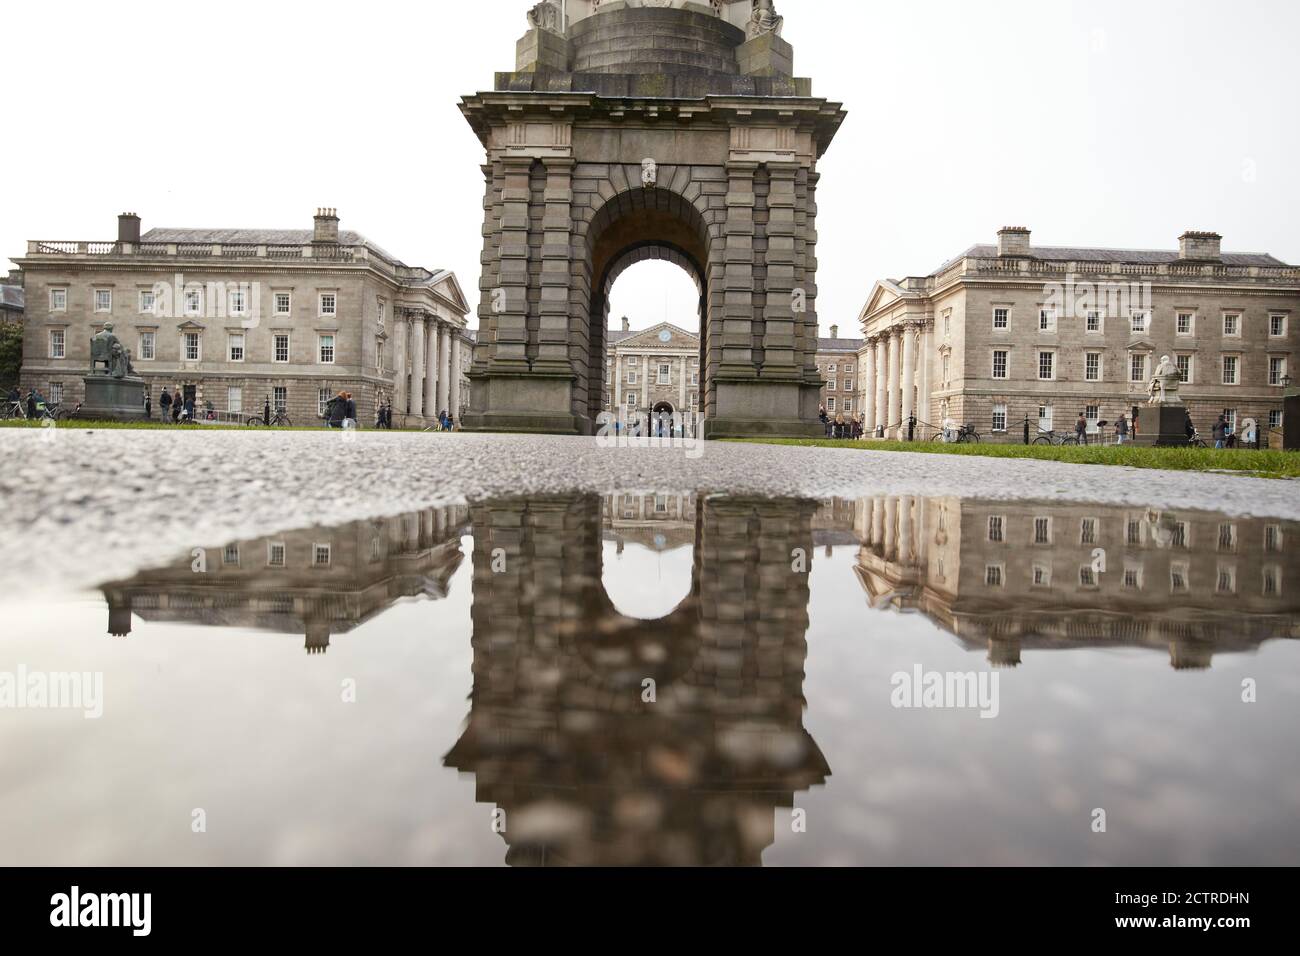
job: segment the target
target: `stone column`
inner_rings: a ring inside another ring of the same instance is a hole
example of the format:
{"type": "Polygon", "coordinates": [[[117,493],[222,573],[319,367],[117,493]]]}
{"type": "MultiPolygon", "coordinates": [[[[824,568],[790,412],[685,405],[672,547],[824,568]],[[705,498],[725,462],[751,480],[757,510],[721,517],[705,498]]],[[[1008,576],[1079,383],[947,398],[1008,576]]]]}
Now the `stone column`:
{"type": "Polygon", "coordinates": [[[459,423],[461,419],[459,405],[460,390],[459,375],[459,343],[457,338],[453,338],[452,329],[448,326],[443,326],[441,344],[442,351],[438,387],[439,410],[445,409],[454,420],[459,423]]]}
{"type": "Polygon", "coordinates": [[[899,330],[891,329],[889,333],[889,341],[890,345],[888,373],[888,404],[885,416],[887,425],[897,425],[901,418],[901,346],[899,330]]]}
{"type": "Polygon", "coordinates": [[[883,551],[881,555],[887,561],[895,560],[896,556],[897,531],[898,527],[898,497],[892,495],[885,497],[884,515],[883,551]]]}
{"type": "Polygon", "coordinates": [[[410,398],[410,415],[421,419],[424,415],[425,337],[423,320],[412,314],[411,320],[412,330],[412,348],[410,398]]]}
{"type": "Polygon", "coordinates": [[[917,331],[915,327],[909,324],[903,328],[902,335],[901,401],[899,439],[906,439],[908,430],[908,421],[915,411],[914,401],[917,331]]]}
{"type": "Polygon", "coordinates": [[[869,339],[859,371],[861,376],[863,400],[863,417],[864,429],[869,432],[875,424],[876,408],[876,361],[877,343],[874,337],[869,339]]]}
{"type": "Polygon", "coordinates": [[[873,428],[880,428],[888,424],[887,418],[888,412],[888,362],[890,346],[890,339],[888,333],[876,335],[876,351],[875,388],[876,399],[875,404],[875,419],[873,423],[873,428]]]}
{"type": "Polygon", "coordinates": [[[918,386],[917,415],[923,422],[932,423],[930,404],[930,370],[932,347],[932,325],[928,321],[922,324],[918,362],[918,386]]]}
{"type": "Polygon", "coordinates": [[[450,407],[447,408],[447,414],[460,425],[460,335],[452,336],[451,330],[447,328],[442,334],[442,344],[451,350],[451,355],[447,355],[445,349],[442,356],[442,366],[447,373],[447,377],[450,381],[451,399],[450,407]]]}
{"type": "Polygon", "coordinates": [[[429,370],[424,373],[424,407],[431,420],[443,409],[438,403],[438,389],[442,387],[442,377],[438,372],[438,319],[430,319],[428,325],[425,325],[425,368],[429,370]]]}
{"type": "Polygon", "coordinates": [[[615,415],[615,421],[622,422],[622,377],[623,373],[620,355],[616,350],[613,357],[613,362],[611,374],[612,379],[611,386],[611,413],[615,415]]]}
{"type": "Polygon", "coordinates": [[[399,310],[394,310],[393,342],[395,379],[393,389],[392,404],[398,415],[406,414],[406,398],[408,355],[407,343],[409,334],[409,324],[404,314],[399,310]]]}

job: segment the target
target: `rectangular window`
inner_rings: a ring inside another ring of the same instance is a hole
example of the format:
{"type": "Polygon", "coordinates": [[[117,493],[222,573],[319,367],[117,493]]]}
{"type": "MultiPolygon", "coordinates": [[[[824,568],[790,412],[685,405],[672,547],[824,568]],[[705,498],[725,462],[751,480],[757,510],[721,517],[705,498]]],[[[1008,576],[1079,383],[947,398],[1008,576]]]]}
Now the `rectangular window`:
{"type": "Polygon", "coordinates": [[[1283,414],[1281,410],[1273,409],[1268,412],[1268,420],[1270,429],[1278,429],[1282,428],[1283,422],[1283,414]]]}
{"type": "Polygon", "coordinates": [[[1052,380],[1054,377],[1054,363],[1055,353],[1048,351],[1039,351],[1039,374],[1038,376],[1040,380],[1052,380]]]}
{"type": "Polygon", "coordinates": [[[1086,518],[1081,519],[1080,532],[1080,545],[1092,545],[1097,543],[1097,519],[1093,518],[1086,518]]]}
{"type": "Polygon", "coordinates": [[[276,542],[272,543],[268,543],[268,566],[275,567],[284,567],[286,559],[285,545],[281,542],[276,542]]]}
{"type": "Polygon", "coordinates": [[[332,393],[330,389],[324,388],[318,388],[318,415],[323,417],[326,413],[326,408],[328,403],[332,397],[332,393]]]}
{"type": "Polygon", "coordinates": [[[287,292],[276,292],[274,299],[274,311],[277,316],[285,316],[290,314],[291,308],[291,295],[287,292]]]}
{"type": "Polygon", "coordinates": [[[331,562],[331,546],[328,544],[318,544],[313,545],[313,565],[317,567],[322,567],[329,566],[331,562]]]}
{"type": "Polygon", "coordinates": [[[661,363],[658,368],[658,385],[671,385],[671,365],[661,363]]]}
{"type": "Polygon", "coordinates": [[[828,391],[838,391],[837,382],[836,378],[831,378],[827,380],[826,387],[828,391]]]}
{"type": "Polygon", "coordinates": [[[1281,553],[1283,544],[1283,534],[1281,525],[1268,525],[1265,527],[1264,550],[1270,553],[1281,553]]]}
{"type": "Polygon", "coordinates": [[[1285,358],[1279,357],[1269,357],[1269,386],[1282,386],[1282,379],[1286,376],[1287,363],[1285,358]]]}
{"type": "Polygon", "coordinates": [[[1036,517],[1034,524],[1034,544],[1039,545],[1051,545],[1051,519],[1046,517],[1036,517]]]}
{"type": "Polygon", "coordinates": [[[993,312],[993,329],[1007,329],[1009,326],[1009,318],[1010,310],[1006,308],[995,308],[993,312]]]}
{"type": "Polygon", "coordinates": [[[241,290],[231,290],[228,295],[229,315],[244,315],[247,310],[247,295],[245,291],[241,290]]]}
{"type": "Polygon", "coordinates": [[[318,359],[320,364],[333,364],[335,360],[335,341],[333,335],[323,335],[318,335],[318,359]]]}
{"type": "Polygon", "coordinates": [[[992,419],[992,430],[996,432],[1005,432],[1007,428],[1007,416],[1008,412],[1006,404],[996,404],[993,406],[992,419]]]}
{"type": "Polygon", "coordinates": [[[1218,568],[1216,589],[1219,593],[1228,594],[1235,593],[1236,589],[1235,582],[1235,567],[1228,565],[1222,565],[1218,568]]]}
{"type": "Polygon", "coordinates": [[[1181,383],[1186,384],[1191,383],[1192,373],[1192,356],[1185,354],[1176,355],[1176,362],[1179,373],[1181,383]]]}
{"type": "Polygon", "coordinates": [[[639,357],[635,356],[628,356],[626,360],[626,365],[634,367],[639,365],[639,357]]]}
{"type": "Polygon", "coordinates": [[[1100,381],[1101,377],[1101,365],[1102,357],[1101,353],[1094,352],[1090,352],[1085,354],[1085,380],[1090,381],[1100,381]]]}
{"type": "Polygon", "coordinates": [[[1229,427],[1229,433],[1235,433],[1237,428],[1237,412],[1235,408],[1223,409],[1223,415],[1229,427]]]}
{"type": "Polygon", "coordinates": [[[1176,334],[1186,336],[1194,334],[1194,314],[1189,312],[1179,312],[1176,317],[1176,334]]]}
{"type": "Polygon", "coordinates": [[[223,550],[223,564],[229,566],[238,566],[240,562],[240,553],[238,545],[226,545],[223,550]]]}
{"type": "Polygon", "coordinates": [[[1057,322],[1055,309],[1040,309],[1039,322],[1039,330],[1045,332],[1055,331],[1057,322]]]}
{"type": "Polygon", "coordinates": [[[273,408],[277,411],[287,411],[287,387],[283,386],[274,386],[272,390],[272,400],[273,408]]]}
{"type": "Polygon", "coordinates": [[[139,294],[139,312],[142,314],[153,314],[156,304],[156,297],[154,292],[141,290],[139,294]]]}
{"type": "Polygon", "coordinates": [[[1080,566],[1079,577],[1081,587],[1091,589],[1097,586],[1095,574],[1091,565],[1080,566]]]}
{"type": "Polygon", "coordinates": [[[1145,311],[1133,311],[1131,314],[1131,332],[1134,334],[1142,334],[1147,332],[1149,328],[1149,313],[1145,311]]]}
{"type": "Polygon", "coordinates": [[[1171,546],[1180,549],[1187,549],[1189,540],[1188,533],[1188,527],[1186,522],[1176,522],[1173,527],[1171,546]]]}
{"type": "Polygon", "coordinates": [[[843,371],[846,375],[854,372],[854,366],[850,363],[846,363],[843,367],[843,371]]]}
{"type": "Polygon", "coordinates": [[[1086,315],[1086,331],[1090,333],[1099,333],[1103,331],[1103,324],[1102,313],[1099,311],[1088,311],[1086,315]]]}
{"type": "Polygon", "coordinates": [[[1100,413],[1099,406],[1095,405],[1087,405],[1085,411],[1085,419],[1087,422],[1090,430],[1095,431],[1098,422],[1100,418],[1100,413]]]}
{"type": "Polygon", "coordinates": [[[139,358],[144,361],[150,361],[156,359],[156,333],[151,331],[141,332],[139,344],[139,358]]]}
{"type": "Polygon", "coordinates": [[[1223,318],[1223,332],[1224,336],[1236,337],[1241,335],[1241,316],[1237,313],[1224,313],[1223,318]]]}
{"type": "Polygon", "coordinates": [[[1236,356],[1224,356],[1222,367],[1222,383],[1225,385],[1236,385],[1238,381],[1238,368],[1239,358],[1236,356]]]}
{"type": "Polygon", "coordinates": [[[833,376],[837,375],[838,367],[836,364],[830,364],[827,369],[828,375],[833,376]]]}
{"type": "Polygon", "coordinates": [[[1171,563],[1170,574],[1170,584],[1171,592],[1178,593],[1186,593],[1189,589],[1189,578],[1190,570],[1189,565],[1185,562],[1171,563]]]}
{"type": "Polygon", "coordinates": [[[1235,524],[1229,523],[1220,523],[1218,531],[1218,550],[1222,552],[1234,552],[1236,549],[1237,537],[1237,528],[1235,524]]]}
{"type": "Polygon", "coordinates": [[[1034,565],[1032,571],[1032,578],[1033,586],[1038,587],[1051,587],[1051,572],[1050,568],[1044,565],[1034,565]]]}
{"type": "Polygon", "coordinates": [[[698,370],[691,371],[690,384],[694,386],[699,386],[699,374],[698,370]]]}
{"type": "Polygon", "coordinates": [[[201,356],[201,349],[200,334],[195,332],[185,332],[183,338],[183,353],[185,361],[196,362],[200,360],[201,356]]]}
{"type": "Polygon", "coordinates": [[[243,333],[228,333],[228,360],[231,362],[243,362],[245,355],[245,337],[243,333]]]}
{"type": "Polygon", "coordinates": [[[1287,315],[1270,315],[1270,337],[1285,337],[1287,329],[1287,315]]]}
{"type": "Polygon", "coordinates": [[[94,293],[95,312],[111,312],[112,308],[112,291],[107,289],[96,289],[94,293]]]}
{"type": "Polygon", "coordinates": [[[1141,521],[1131,519],[1127,522],[1126,529],[1126,541],[1129,546],[1141,546],[1143,539],[1143,526],[1141,521]]]}
{"type": "Polygon", "coordinates": [[[1003,584],[1003,569],[1001,565],[986,565],[986,586],[996,588],[1001,588],[1003,584]]]}
{"type": "Polygon", "coordinates": [[[50,312],[61,312],[66,311],[67,305],[67,289],[50,289],[50,312]]]}
{"type": "Polygon", "coordinates": [[[1262,592],[1264,596],[1275,596],[1279,594],[1281,590],[1281,569],[1273,564],[1263,569],[1263,581],[1262,592]]]}
{"type": "Polygon", "coordinates": [[[1039,431],[1052,431],[1054,427],[1054,410],[1053,406],[1045,405],[1040,405],[1038,409],[1039,431]]]}
{"type": "Polygon", "coordinates": [[[1132,590],[1142,590],[1142,566],[1134,565],[1132,566],[1127,566],[1124,571],[1124,588],[1132,590]]]}
{"type": "Polygon", "coordinates": [[[843,381],[843,390],[847,392],[853,392],[853,379],[847,376],[843,381]]]}
{"type": "Polygon", "coordinates": [[[49,357],[52,359],[62,359],[66,357],[66,334],[65,330],[59,329],[49,331],[49,357]]]}
{"type": "Polygon", "coordinates": [[[626,384],[633,385],[638,384],[638,372],[630,368],[627,373],[626,384]]]}
{"type": "Polygon", "coordinates": [[[239,414],[243,412],[242,395],[242,387],[236,386],[229,386],[227,389],[227,411],[233,414],[239,414]]]}
{"type": "Polygon", "coordinates": [[[49,402],[56,404],[61,403],[64,398],[64,393],[63,384],[59,382],[51,382],[49,386],[49,402]]]}
{"type": "Polygon", "coordinates": [[[337,298],[335,293],[321,293],[319,297],[320,316],[333,316],[337,314],[337,298]]]}
{"type": "Polygon", "coordinates": [[[833,396],[827,398],[826,403],[826,407],[828,412],[833,413],[836,411],[836,400],[833,396]]]}
{"type": "Polygon", "coordinates": [[[638,396],[636,392],[630,392],[626,397],[626,404],[628,408],[638,408],[638,396]]]}
{"type": "MultiPolygon", "coordinates": [[[[993,379],[1006,379],[1008,376],[1008,360],[1009,352],[1004,350],[996,350],[993,352],[992,375],[993,379]]],[[[947,381],[947,357],[945,356],[945,366],[944,377],[947,381]]]]}
{"type": "Polygon", "coordinates": [[[377,304],[377,321],[378,325],[382,326],[385,324],[386,314],[386,304],[383,300],[379,300],[377,304]]]}
{"type": "Polygon", "coordinates": [[[273,362],[278,363],[285,363],[289,362],[290,354],[290,337],[288,334],[280,333],[273,336],[273,362]]]}
{"type": "Polygon", "coordinates": [[[194,316],[201,314],[202,306],[202,294],[200,290],[194,289],[185,290],[184,298],[185,315],[194,316]]]}
{"type": "Polygon", "coordinates": [[[1148,379],[1146,370],[1147,366],[1147,356],[1144,354],[1131,354],[1130,381],[1134,383],[1145,383],[1148,379]]]}
{"type": "Polygon", "coordinates": [[[990,516],[988,520],[988,541],[995,543],[1002,543],[1005,539],[1004,532],[1005,520],[1003,516],[990,516]]]}

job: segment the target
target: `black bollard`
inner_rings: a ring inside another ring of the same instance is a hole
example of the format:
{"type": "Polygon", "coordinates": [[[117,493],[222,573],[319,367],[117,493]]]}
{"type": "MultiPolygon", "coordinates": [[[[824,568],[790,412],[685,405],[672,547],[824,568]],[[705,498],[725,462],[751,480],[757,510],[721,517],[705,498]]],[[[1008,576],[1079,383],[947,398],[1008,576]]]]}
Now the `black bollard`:
{"type": "Polygon", "coordinates": [[[910,443],[915,441],[915,435],[916,419],[914,415],[909,417],[908,426],[908,434],[907,441],[910,443]]]}

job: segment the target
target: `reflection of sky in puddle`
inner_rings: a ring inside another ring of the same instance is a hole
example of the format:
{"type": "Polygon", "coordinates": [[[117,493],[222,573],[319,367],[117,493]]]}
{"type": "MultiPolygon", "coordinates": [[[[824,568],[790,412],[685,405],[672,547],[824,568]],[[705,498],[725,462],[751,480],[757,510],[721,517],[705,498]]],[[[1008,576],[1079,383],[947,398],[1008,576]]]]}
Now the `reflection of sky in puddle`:
{"type": "Polygon", "coordinates": [[[1295,524],[1076,506],[884,498],[831,504],[615,497],[489,503],[210,548],[206,575],[193,574],[190,555],[89,598],[6,604],[0,670],[103,671],[105,717],[86,722],[78,712],[0,710],[0,864],[630,863],[1295,864],[1300,777],[1290,733],[1300,715],[1300,664],[1297,631],[1295,524]],[[904,710],[890,706],[891,676],[900,671],[984,671],[998,662],[1000,715],[983,721],[975,710],[904,710]],[[1094,590],[1078,577],[1100,541],[1111,565],[1094,590]],[[1258,680],[1259,703],[1241,703],[1242,679],[1258,680]],[[1108,833],[1091,833],[1091,811],[1106,809],[1108,833]],[[207,833],[190,832],[192,809],[207,811],[207,833]],[[643,703],[643,677],[656,679],[657,702],[643,703]],[[343,682],[355,680],[357,703],[342,703],[343,682]],[[495,808],[505,809],[506,834],[493,832],[495,808]],[[794,810],[806,812],[806,833],[793,830],[794,810]],[[329,565],[311,566],[328,544],[329,565]],[[1170,595],[1184,573],[1190,590],[1170,595]]]}

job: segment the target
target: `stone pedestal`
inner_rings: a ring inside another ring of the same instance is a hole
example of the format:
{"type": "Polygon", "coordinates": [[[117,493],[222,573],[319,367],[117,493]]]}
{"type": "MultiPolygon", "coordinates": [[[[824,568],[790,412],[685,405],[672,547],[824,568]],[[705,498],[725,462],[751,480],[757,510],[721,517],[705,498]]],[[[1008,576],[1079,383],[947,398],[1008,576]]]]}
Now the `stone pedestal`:
{"type": "Polygon", "coordinates": [[[104,421],[138,421],[144,419],[144,393],[146,385],[143,379],[138,377],[127,377],[118,379],[105,375],[92,375],[84,377],[85,395],[79,414],[82,419],[104,421]]]}
{"type": "Polygon", "coordinates": [[[1141,419],[1144,426],[1148,429],[1147,433],[1153,437],[1155,446],[1187,446],[1189,442],[1186,431],[1187,409],[1183,404],[1152,406],[1144,410],[1141,419]]]}

